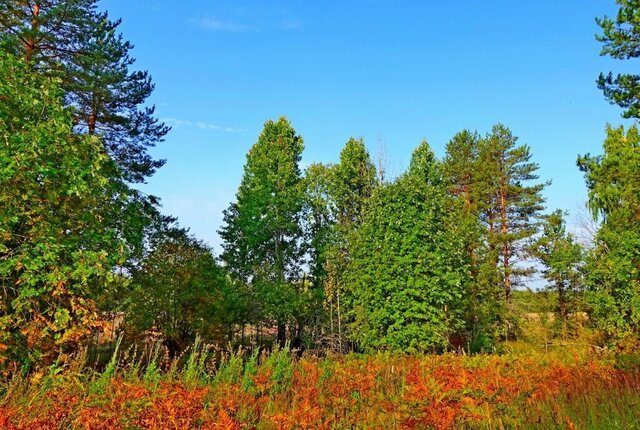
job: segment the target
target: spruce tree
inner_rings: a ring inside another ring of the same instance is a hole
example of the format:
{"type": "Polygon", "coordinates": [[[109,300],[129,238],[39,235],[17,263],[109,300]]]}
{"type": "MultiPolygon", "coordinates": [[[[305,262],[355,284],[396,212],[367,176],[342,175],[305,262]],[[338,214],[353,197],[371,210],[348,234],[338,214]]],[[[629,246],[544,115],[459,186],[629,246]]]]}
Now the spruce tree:
{"type": "Polygon", "coordinates": [[[242,180],[234,202],[224,213],[224,225],[220,231],[224,250],[221,257],[230,272],[253,288],[255,300],[254,309],[257,320],[273,320],[278,326],[278,341],[284,342],[286,334],[286,325],[295,312],[302,254],[300,243],[302,235],[300,220],[304,196],[299,165],[303,148],[303,141],[286,118],[282,117],[276,121],[270,120],[266,122],[257,142],[248,153],[242,180]]]}

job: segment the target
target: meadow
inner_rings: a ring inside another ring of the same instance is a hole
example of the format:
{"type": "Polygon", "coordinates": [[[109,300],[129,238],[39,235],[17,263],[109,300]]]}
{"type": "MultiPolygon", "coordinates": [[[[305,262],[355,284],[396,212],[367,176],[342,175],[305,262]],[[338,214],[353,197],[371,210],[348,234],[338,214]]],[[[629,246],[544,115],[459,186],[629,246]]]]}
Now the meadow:
{"type": "Polygon", "coordinates": [[[547,429],[623,429],[640,428],[637,411],[640,404],[640,376],[631,356],[581,347],[567,346],[548,351],[532,352],[529,347],[514,343],[501,354],[471,356],[456,354],[414,356],[391,354],[360,355],[356,354],[317,357],[296,355],[285,349],[269,353],[223,355],[197,343],[189,354],[170,360],[158,353],[137,356],[133,351],[118,354],[100,371],[88,371],[81,355],[64,366],[52,366],[27,378],[15,377],[3,385],[0,400],[0,428],[11,429],[77,428],[82,429],[130,429],[143,428],[166,429],[345,429],[349,428],[484,429],[538,428],[547,429]]]}

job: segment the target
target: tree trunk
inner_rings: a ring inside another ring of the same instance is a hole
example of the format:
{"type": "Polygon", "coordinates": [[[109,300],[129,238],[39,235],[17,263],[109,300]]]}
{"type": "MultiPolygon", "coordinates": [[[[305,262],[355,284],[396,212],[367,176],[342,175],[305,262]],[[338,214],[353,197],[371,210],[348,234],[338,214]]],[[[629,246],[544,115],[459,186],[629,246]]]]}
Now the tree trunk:
{"type": "Polygon", "coordinates": [[[567,303],[564,288],[560,287],[558,290],[558,309],[563,329],[566,329],[567,322],[568,318],[568,314],[567,303]]]}
{"type": "Polygon", "coordinates": [[[508,236],[508,226],[506,200],[506,185],[503,177],[500,184],[500,208],[502,243],[503,241],[503,262],[504,278],[505,298],[507,303],[510,303],[511,299],[511,286],[512,286],[510,270],[510,250],[508,236]]]}
{"type": "Polygon", "coordinates": [[[283,323],[278,323],[277,328],[277,340],[278,344],[281,348],[285,346],[286,340],[286,325],[283,323]]]}
{"type": "MultiPolygon", "coordinates": [[[[28,64],[31,60],[36,47],[36,40],[32,34],[25,42],[25,60],[28,64]]],[[[31,8],[32,16],[31,28],[33,34],[39,27],[38,19],[41,9],[40,2],[36,2],[31,8]]]]}

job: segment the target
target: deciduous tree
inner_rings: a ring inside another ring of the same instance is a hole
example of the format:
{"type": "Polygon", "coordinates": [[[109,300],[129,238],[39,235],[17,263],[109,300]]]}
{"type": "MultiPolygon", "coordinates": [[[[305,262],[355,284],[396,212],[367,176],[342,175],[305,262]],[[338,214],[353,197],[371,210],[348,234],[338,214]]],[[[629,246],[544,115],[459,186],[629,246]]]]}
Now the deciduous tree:
{"type": "Polygon", "coordinates": [[[256,300],[256,314],[276,322],[278,329],[278,341],[284,342],[286,334],[286,325],[296,311],[297,288],[300,277],[301,245],[302,230],[300,220],[304,197],[299,164],[303,147],[303,141],[286,118],[282,117],[276,121],[268,120],[257,142],[248,153],[241,184],[236,195],[236,200],[224,213],[224,225],[220,231],[224,250],[221,256],[231,273],[254,288],[256,300]]]}
{"type": "Polygon", "coordinates": [[[556,312],[565,332],[566,332],[570,312],[575,314],[577,303],[577,294],[582,286],[582,265],[584,261],[582,248],[566,230],[563,211],[558,210],[544,217],[542,235],[532,244],[532,254],[543,264],[542,275],[548,283],[547,289],[554,292],[557,298],[556,312]]]}
{"type": "Polygon", "coordinates": [[[81,341],[89,331],[101,326],[94,299],[98,292],[119,281],[112,268],[124,261],[127,249],[113,220],[126,221],[130,191],[122,181],[118,170],[105,151],[99,137],[76,135],[72,129],[72,112],[62,106],[62,92],[49,80],[31,72],[23,63],[10,56],[0,53],[0,346],[11,360],[19,360],[26,366],[33,362],[48,361],[61,352],[67,352],[81,341]]]}
{"type": "Polygon", "coordinates": [[[414,152],[409,170],[393,183],[383,185],[375,190],[350,249],[350,259],[345,277],[348,282],[351,337],[366,350],[380,349],[419,352],[438,350],[447,347],[448,335],[462,327],[463,298],[467,280],[466,257],[462,239],[452,232],[446,201],[447,189],[442,178],[441,167],[427,143],[423,142],[414,152]]]}
{"type": "Polygon", "coordinates": [[[157,331],[173,356],[192,344],[197,336],[209,342],[225,340],[235,321],[231,318],[234,310],[225,308],[225,302],[237,305],[236,298],[227,296],[234,291],[227,287],[223,270],[219,267],[210,249],[192,237],[183,229],[173,228],[152,242],[150,251],[132,274],[131,287],[126,298],[126,324],[133,330],[133,334],[142,334],[146,331],[157,331]]]}
{"type": "Polygon", "coordinates": [[[588,154],[578,158],[578,166],[584,173],[589,195],[588,205],[593,216],[601,221],[601,227],[596,236],[596,242],[587,267],[587,279],[597,324],[612,338],[632,334],[636,336],[640,335],[640,136],[637,126],[632,126],[625,132],[624,127],[614,128],[609,126],[603,147],[604,151],[603,155],[595,156],[588,154]]]}

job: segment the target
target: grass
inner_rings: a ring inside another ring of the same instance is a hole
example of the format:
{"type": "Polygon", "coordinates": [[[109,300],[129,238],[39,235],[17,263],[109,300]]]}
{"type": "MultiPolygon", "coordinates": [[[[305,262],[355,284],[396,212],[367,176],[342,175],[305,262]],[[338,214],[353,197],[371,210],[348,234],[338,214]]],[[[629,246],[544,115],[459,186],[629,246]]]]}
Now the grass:
{"type": "Polygon", "coordinates": [[[93,372],[82,368],[82,357],[64,366],[53,366],[24,379],[17,377],[5,383],[0,394],[0,428],[17,429],[68,428],[97,429],[131,429],[140,428],[173,429],[199,428],[206,429],[382,428],[555,429],[640,429],[637,411],[640,407],[640,374],[632,367],[619,368],[613,356],[605,355],[595,356],[587,350],[574,349],[543,353],[513,352],[502,355],[477,355],[404,356],[385,354],[294,358],[286,348],[269,354],[221,354],[198,342],[191,351],[170,362],[163,359],[157,349],[146,359],[114,357],[103,372],[93,372]]]}

